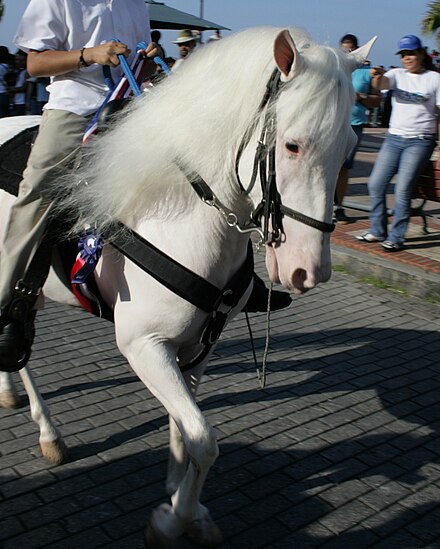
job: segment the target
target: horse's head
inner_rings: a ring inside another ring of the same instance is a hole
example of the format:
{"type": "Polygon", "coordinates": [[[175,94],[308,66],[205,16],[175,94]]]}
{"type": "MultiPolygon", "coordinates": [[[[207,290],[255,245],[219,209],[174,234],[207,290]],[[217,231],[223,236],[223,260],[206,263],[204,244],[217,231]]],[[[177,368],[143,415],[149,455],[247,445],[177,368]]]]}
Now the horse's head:
{"type": "Polygon", "coordinates": [[[176,220],[194,231],[194,215],[199,215],[199,225],[205,229],[206,241],[216,240],[218,248],[206,245],[204,250],[223,249],[224,241],[238,238],[241,246],[247,239],[228,227],[222,215],[199,200],[182,168],[200,175],[211,187],[219,201],[234,213],[242,226],[247,227],[251,207],[261,203],[261,191],[257,182],[245,201],[234,174],[236,169],[245,187],[253,172],[255,149],[267,121],[268,129],[263,140],[272,153],[267,158],[270,165],[275,165],[277,186],[271,197],[281,197],[280,238],[267,246],[267,266],[271,280],[280,282],[295,293],[302,293],[330,277],[330,253],[328,228],[331,224],[333,200],[338,172],[355,141],[350,122],[354,95],[350,73],[366,56],[372,43],[350,54],[313,43],[303,31],[264,28],[247,30],[202,48],[192,54],[172,76],[134,103],[113,128],[91,143],[89,162],[70,179],[75,190],[79,179],[90,182],[77,193],[67,193],[68,207],[78,215],[78,225],[97,218],[104,228],[115,218],[135,227],[145,219],[157,223],[176,220]],[[266,101],[266,85],[269,81],[274,84],[274,96],[266,101]],[[300,213],[296,218],[289,217],[292,209],[300,213]],[[313,217],[312,227],[302,222],[313,217]]]}
{"type": "Polygon", "coordinates": [[[295,293],[301,294],[321,282],[327,281],[331,276],[330,237],[334,196],[337,177],[344,160],[355,143],[355,137],[350,124],[354,96],[351,80],[351,71],[363,63],[375,39],[355,52],[349,54],[313,44],[302,33],[295,41],[287,30],[278,34],[274,43],[274,58],[281,74],[278,96],[268,108],[273,109],[272,118],[277,126],[272,138],[275,146],[276,185],[281,201],[281,210],[294,210],[306,217],[305,221],[298,216],[283,215],[280,238],[267,244],[266,261],[270,279],[281,284],[295,293]]]}

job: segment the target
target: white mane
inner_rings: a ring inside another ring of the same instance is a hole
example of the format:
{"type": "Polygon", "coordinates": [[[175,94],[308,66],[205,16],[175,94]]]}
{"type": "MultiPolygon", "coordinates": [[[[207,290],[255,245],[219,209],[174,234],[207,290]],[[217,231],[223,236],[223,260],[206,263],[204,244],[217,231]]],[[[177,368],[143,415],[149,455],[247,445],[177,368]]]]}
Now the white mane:
{"type": "MultiPolygon", "coordinates": [[[[85,162],[82,169],[70,177],[73,188],[82,179],[90,184],[73,193],[75,198],[69,198],[67,206],[80,214],[79,224],[93,219],[105,224],[113,217],[131,225],[143,217],[178,215],[187,209],[188,201],[195,200],[195,194],[174,161],[178,159],[201,174],[222,200],[232,200],[238,189],[233,169],[236,152],[243,135],[256,115],[268,80],[275,67],[273,55],[273,42],[281,28],[259,28],[245,31],[202,48],[196,52],[172,75],[122,113],[117,124],[101,136],[92,138],[89,149],[91,162],[85,162]]],[[[293,124],[307,113],[307,124],[322,149],[337,132],[349,127],[351,80],[342,55],[331,48],[315,45],[304,31],[292,29],[291,34],[305,62],[305,70],[287,84],[292,92],[281,94],[278,107],[278,116],[283,128],[293,124]]]]}

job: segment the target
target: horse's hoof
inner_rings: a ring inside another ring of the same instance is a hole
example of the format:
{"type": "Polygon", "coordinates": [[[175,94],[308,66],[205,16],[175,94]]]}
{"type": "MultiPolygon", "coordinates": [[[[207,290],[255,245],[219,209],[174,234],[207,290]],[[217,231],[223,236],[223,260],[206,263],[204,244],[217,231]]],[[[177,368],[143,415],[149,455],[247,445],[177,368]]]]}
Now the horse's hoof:
{"type": "Polygon", "coordinates": [[[7,390],[0,393],[0,407],[11,409],[19,408],[23,406],[22,398],[14,391],[7,390]]]}
{"type": "Polygon", "coordinates": [[[185,527],[185,533],[190,540],[201,547],[212,548],[220,546],[223,542],[223,536],[221,531],[214,521],[212,519],[208,513],[206,516],[201,519],[194,520],[185,527]]]}
{"type": "Polygon", "coordinates": [[[168,504],[161,504],[158,508],[153,511],[144,531],[144,537],[145,547],[149,549],[171,549],[175,547],[176,540],[183,532],[180,522],[173,512],[172,507],[168,504]]]}
{"type": "Polygon", "coordinates": [[[68,449],[63,440],[60,438],[50,442],[40,442],[40,449],[43,456],[47,461],[53,464],[58,465],[65,463],[69,461],[69,453],[68,449]]]}

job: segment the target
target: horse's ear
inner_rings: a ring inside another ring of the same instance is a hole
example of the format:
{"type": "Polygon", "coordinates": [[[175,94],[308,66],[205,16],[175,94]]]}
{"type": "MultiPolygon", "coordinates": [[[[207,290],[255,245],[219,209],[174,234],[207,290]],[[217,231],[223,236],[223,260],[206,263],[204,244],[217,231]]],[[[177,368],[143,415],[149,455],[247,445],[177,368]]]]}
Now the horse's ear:
{"type": "Polygon", "coordinates": [[[367,59],[371,49],[377,38],[375,35],[372,39],[362,46],[348,54],[350,61],[351,59],[352,70],[361,67],[366,59],[367,59]]]}
{"type": "Polygon", "coordinates": [[[278,34],[274,43],[274,55],[275,61],[282,74],[284,75],[284,80],[289,80],[292,78],[294,69],[298,68],[300,60],[300,55],[288,30],[285,29],[278,34]]]}

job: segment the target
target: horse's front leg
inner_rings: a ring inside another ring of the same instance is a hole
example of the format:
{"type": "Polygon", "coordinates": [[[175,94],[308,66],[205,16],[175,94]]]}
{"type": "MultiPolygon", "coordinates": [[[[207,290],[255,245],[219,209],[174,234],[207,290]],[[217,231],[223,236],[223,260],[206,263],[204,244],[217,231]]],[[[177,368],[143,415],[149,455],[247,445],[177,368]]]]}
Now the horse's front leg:
{"type": "Polygon", "coordinates": [[[12,375],[9,373],[0,371],[0,407],[12,409],[18,408],[22,406],[22,401],[16,389],[15,383],[13,382],[12,375]]]}
{"type": "MultiPolygon", "coordinates": [[[[182,435],[178,427],[171,416],[169,418],[169,428],[170,436],[168,469],[166,485],[167,493],[171,496],[176,492],[178,487],[184,479],[188,465],[188,457],[182,435]]],[[[192,395],[195,397],[199,383],[208,362],[208,357],[202,363],[193,368],[189,371],[184,373],[184,379],[192,395]]]]}
{"type": "Polygon", "coordinates": [[[221,543],[222,537],[218,528],[212,520],[207,509],[199,503],[202,487],[209,469],[218,456],[218,447],[215,435],[213,430],[201,412],[177,365],[175,351],[169,344],[147,341],[142,337],[126,346],[118,341],[119,348],[124,353],[135,372],[148,388],[164,406],[180,432],[188,455],[189,461],[184,477],[171,499],[172,505],[164,504],[154,510],[146,530],[146,540],[150,547],[158,546],[163,547],[172,546],[173,542],[184,533],[201,545],[214,546],[221,543]]]}
{"type": "Polygon", "coordinates": [[[176,492],[184,477],[188,466],[188,457],[182,435],[176,423],[173,418],[169,415],[169,455],[166,485],[167,493],[171,496],[176,492]]]}
{"type": "Polygon", "coordinates": [[[68,451],[61,434],[51,419],[48,408],[28,367],[24,367],[19,372],[29,398],[31,415],[34,422],[38,424],[40,431],[40,447],[43,457],[48,461],[54,464],[60,464],[68,461],[68,451]]]}

